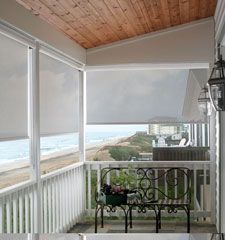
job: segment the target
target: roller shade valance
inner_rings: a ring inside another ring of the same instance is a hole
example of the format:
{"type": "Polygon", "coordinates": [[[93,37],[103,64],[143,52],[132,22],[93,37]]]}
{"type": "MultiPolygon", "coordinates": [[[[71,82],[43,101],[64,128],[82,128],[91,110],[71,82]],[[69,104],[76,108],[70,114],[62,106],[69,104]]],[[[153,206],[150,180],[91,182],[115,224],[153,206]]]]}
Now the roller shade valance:
{"type": "Polygon", "coordinates": [[[28,138],[28,76],[27,58],[28,48],[14,40],[0,34],[0,140],[14,139],[21,138],[28,138]]]}
{"type": "MultiPolygon", "coordinates": [[[[114,124],[157,123],[162,122],[201,122],[202,120],[196,112],[198,94],[192,94],[189,90],[189,102],[191,99],[191,106],[189,110],[190,114],[184,115],[184,107],[189,79],[189,70],[139,70],[127,71],[112,71],[90,72],[87,73],[87,124],[114,124]],[[192,101],[191,97],[195,98],[194,102],[192,101]]],[[[194,86],[198,86],[198,82],[194,81],[194,86]]],[[[196,91],[199,91],[198,87],[196,91]]]]}
{"type": "Polygon", "coordinates": [[[41,53],[40,56],[40,127],[41,135],[51,135],[69,133],[78,132],[79,115],[79,71],[74,68],[60,61],[41,53]]]}

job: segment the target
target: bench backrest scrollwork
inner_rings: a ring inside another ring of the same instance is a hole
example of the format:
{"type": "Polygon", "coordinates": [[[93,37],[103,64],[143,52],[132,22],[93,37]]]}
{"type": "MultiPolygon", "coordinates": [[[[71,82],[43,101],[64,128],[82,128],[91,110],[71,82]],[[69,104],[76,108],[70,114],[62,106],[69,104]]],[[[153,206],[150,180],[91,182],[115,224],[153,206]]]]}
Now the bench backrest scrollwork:
{"type": "Polygon", "coordinates": [[[142,203],[143,202],[155,202],[159,200],[165,199],[170,200],[179,200],[184,201],[191,202],[191,173],[190,169],[183,167],[176,168],[162,167],[142,168],[138,168],[123,167],[119,168],[105,168],[101,170],[101,177],[100,181],[101,189],[107,184],[110,184],[112,188],[115,187],[123,189],[128,189],[131,191],[140,193],[142,203]]]}

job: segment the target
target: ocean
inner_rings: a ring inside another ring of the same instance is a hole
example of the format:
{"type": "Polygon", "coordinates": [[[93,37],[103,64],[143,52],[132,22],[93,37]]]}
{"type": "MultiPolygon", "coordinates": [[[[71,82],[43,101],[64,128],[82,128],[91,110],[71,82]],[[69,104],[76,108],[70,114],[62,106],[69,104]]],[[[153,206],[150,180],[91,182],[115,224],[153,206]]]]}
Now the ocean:
{"type": "MultiPolygon", "coordinates": [[[[0,164],[7,163],[29,159],[29,139],[24,139],[22,140],[0,142],[0,164]]],[[[78,134],[67,134],[63,135],[54,136],[46,137],[41,137],[41,155],[43,156],[69,149],[73,148],[78,146],[78,134]]],[[[133,135],[136,131],[114,131],[110,132],[86,132],[86,144],[93,143],[101,142],[112,139],[118,137],[127,137],[133,135]]]]}

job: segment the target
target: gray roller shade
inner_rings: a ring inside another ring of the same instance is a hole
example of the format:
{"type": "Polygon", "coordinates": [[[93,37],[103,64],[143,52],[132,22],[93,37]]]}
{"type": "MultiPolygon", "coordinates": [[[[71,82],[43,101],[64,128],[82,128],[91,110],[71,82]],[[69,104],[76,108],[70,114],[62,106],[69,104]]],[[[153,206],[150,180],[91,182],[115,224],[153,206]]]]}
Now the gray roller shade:
{"type": "Polygon", "coordinates": [[[79,74],[77,70],[60,61],[41,53],[40,56],[40,125],[41,135],[51,135],[68,133],[77,132],[78,130],[79,99],[79,74]]]}
{"type": "Polygon", "coordinates": [[[28,51],[27,47],[1,34],[0,35],[0,139],[2,140],[22,138],[28,138],[28,73],[28,68],[27,57],[28,51]]]}
{"type": "Polygon", "coordinates": [[[129,71],[126,70],[122,71],[105,71],[87,72],[87,124],[120,124],[170,122],[201,122],[202,120],[197,111],[197,100],[200,90],[199,83],[189,78],[189,70],[137,70],[129,71]],[[196,87],[196,92],[186,91],[189,87],[190,81],[194,88],[196,87]],[[188,110],[188,115],[184,110],[184,104],[187,104],[187,100],[190,104],[190,108],[188,110]],[[188,95],[188,100],[187,99],[186,95],[188,95]]]}

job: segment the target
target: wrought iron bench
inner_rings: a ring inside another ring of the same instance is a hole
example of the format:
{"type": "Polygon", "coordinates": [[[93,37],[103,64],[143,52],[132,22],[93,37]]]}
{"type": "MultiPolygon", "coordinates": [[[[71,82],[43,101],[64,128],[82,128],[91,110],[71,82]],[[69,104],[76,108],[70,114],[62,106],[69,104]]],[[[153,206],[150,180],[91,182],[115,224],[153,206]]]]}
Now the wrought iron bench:
{"type": "Polygon", "coordinates": [[[161,212],[164,210],[170,213],[177,213],[177,210],[184,210],[187,217],[187,232],[190,233],[190,216],[191,194],[191,171],[187,168],[170,168],[166,167],[148,168],[133,168],[127,167],[125,168],[105,168],[101,170],[100,188],[101,188],[100,192],[96,192],[95,227],[95,233],[97,233],[98,219],[98,214],[100,211],[101,221],[101,227],[104,228],[104,209],[108,212],[115,212],[119,207],[123,211],[125,218],[125,234],[128,230],[128,226],[132,229],[132,211],[135,210],[139,213],[148,213],[148,210],[153,210],[156,222],[156,233],[161,229],[161,212]]]}

